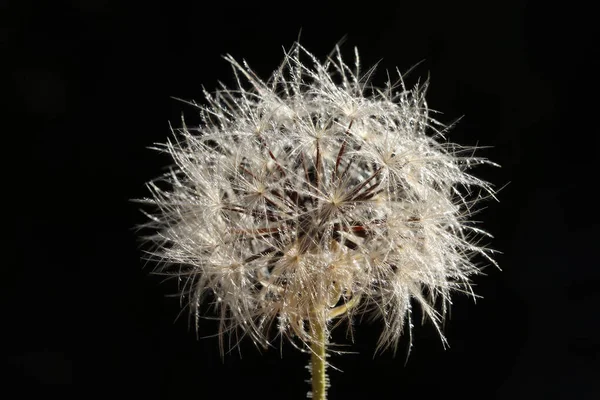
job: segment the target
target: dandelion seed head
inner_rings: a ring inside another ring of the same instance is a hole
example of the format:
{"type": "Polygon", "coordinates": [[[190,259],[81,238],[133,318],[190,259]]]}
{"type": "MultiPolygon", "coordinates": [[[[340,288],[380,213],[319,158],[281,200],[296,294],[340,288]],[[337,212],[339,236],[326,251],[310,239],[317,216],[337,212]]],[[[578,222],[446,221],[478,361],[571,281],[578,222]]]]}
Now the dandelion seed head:
{"type": "Polygon", "coordinates": [[[316,321],[346,319],[365,313],[383,321],[379,348],[397,345],[409,318],[413,301],[439,330],[453,290],[471,293],[470,278],[480,270],[471,259],[477,254],[494,263],[480,239],[486,234],[469,219],[480,199],[494,194],[492,186],[467,172],[474,164],[493,164],[472,154],[475,149],[450,143],[444,138],[448,128],[432,118],[425,99],[425,84],[407,90],[401,75],[380,89],[370,85],[371,70],[363,75],[357,58],[352,68],[343,61],[338,47],[334,55],[322,63],[298,43],[284,55],[284,61],[268,81],[260,80],[247,65],[227,56],[237,81],[235,89],[222,88],[213,93],[205,93],[206,103],[198,108],[203,122],[194,130],[185,126],[175,131],[175,138],[159,148],[173,157],[175,165],[172,172],[147,184],[152,196],[144,200],[155,208],[147,225],[154,233],[147,237],[154,245],[151,255],[159,261],[157,271],[177,277],[192,315],[199,315],[200,306],[212,298],[220,319],[220,335],[239,333],[262,345],[270,344],[273,334],[310,345],[313,339],[309,326],[316,321]]]}

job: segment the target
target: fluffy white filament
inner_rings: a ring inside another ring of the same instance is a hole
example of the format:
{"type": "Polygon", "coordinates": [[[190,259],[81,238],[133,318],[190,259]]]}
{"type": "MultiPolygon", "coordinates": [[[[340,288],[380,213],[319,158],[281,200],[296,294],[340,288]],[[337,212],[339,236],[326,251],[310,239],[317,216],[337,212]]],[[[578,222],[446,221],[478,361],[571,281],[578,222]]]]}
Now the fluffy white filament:
{"type": "Polygon", "coordinates": [[[205,92],[206,104],[199,107],[203,123],[195,130],[184,126],[175,135],[176,139],[158,147],[172,156],[177,166],[170,173],[148,184],[153,197],[143,200],[156,206],[149,215],[154,247],[150,253],[160,260],[159,271],[180,278],[182,295],[197,318],[200,305],[207,299],[213,299],[220,316],[220,337],[232,331],[245,334],[261,345],[269,345],[274,332],[309,345],[313,339],[309,326],[323,320],[348,319],[365,312],[384,321],[379,347],[397,344],[411,311],[411,302],[416,303],[439,330],[453,289],[472,294],[468,279],[479,270],[471,260],[476,253],[493,262],[479,240],[485,233],[470,222],[474,204],[485,196],[494,196],[491,186],[466,172],[472,165],[491,162],[472,155],[474,149],[448,143],[443,135],[448,128],[432,119],[424,98],[426,84],[407,90],[401,76],[378,90],[367,83],[373,70],[362,75],[357,52],[354,66],[344,64],[338,48],[323,64],[297,43],[267,82],[260,80],[248,66],[228,57],[238,82],[235,89],[222,88],[212,94],[205,92]]]}

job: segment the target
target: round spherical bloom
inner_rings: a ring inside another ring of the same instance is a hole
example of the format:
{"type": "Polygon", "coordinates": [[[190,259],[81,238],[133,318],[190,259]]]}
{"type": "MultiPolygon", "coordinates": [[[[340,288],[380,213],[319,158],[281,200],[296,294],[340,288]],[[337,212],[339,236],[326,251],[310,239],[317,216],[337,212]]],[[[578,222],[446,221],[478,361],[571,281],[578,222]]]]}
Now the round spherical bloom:
{"type": "Polygon", "coordinates": [[[206,104],[199,107],[203,123],[194,130],[185,126],[175,133],[175,139],[160,147],[174,158],[176,166],[170,173],[148,184],[156,210],[150,215],[155,247],[152,253],[160,259],[160,272],[173,274],[182,281],[181,291],[195,314],[205,299],[212,299],[220,314],[221,334],[240,330],[261,345],[269,345],[273,332],[310,344],[313,340],[311,326],[338,318],[347,319],[366,313],[383,320],[380,347],[396,344],[411,314],[411,302],[419,305],[438,328],[453,290],[470,293],[470,277],[479,271],[471,256],[481,254],[493,263],[480,239],[485,234],[469,220],[476,202],[494,193],[490,185],[466,172],[472,166],[490,161],[473,156],[473,149],[450,143],[443,137],[448,128],[431,118],[424,96],[426,84],[407,90],[400,75],[397,83],[389,81],[382,89],[368,85],[372,70],[362,75],[357,52],[354,66],[343,62],[339,49],[323,64],[297,43],[267,82],[260,80],[246,64],[241,65],[228,55],[238,83],[235,89],[222,88],[213,94],[205,92],[206,104]]]}

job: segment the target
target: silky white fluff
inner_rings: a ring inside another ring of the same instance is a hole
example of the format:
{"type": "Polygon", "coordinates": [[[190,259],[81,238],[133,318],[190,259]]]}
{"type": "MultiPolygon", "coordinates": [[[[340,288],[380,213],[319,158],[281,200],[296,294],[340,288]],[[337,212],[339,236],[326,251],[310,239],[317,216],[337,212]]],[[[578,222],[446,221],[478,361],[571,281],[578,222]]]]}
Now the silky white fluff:
{"type": "Polygon", "coordinates": [[[375,88],[368,83],[374,69],[362,74],[357,50],[352,67],[343,61],[338,47],[323,63],[296,43],[267,82],[260,80],[247,65],[227,56],[238,83],[234,90],[223,86],[213,94],[205,92],[205,105],[197,105],[203,122],[193,130],[183,125],[166,144],[156,147],[172,156],[176,165],[168,174],[147,184],[152,195],[143,201],[153,206],[148,225],[155,233],[147,237],[154,245],[149,253],[159,261],[157,271],[177,277],[181,283],[181,294],[197,319],[202,302],[212,301],[220,317],[220,338],[229,333],[248,335],[259,345],[267,346],[279,335],[308,344],[313,340],[310,326],[326,321],[330,330],[334,320],[348,320],[365,313],[383,321],[379,348],[396,345],[410,319],[411,303],[420,305],[423,314],[439,329],[454,290],[472,294],[469,278],[480,270],[472,258],[478,254],[495,263],[480,239],[487,234],[474,226],[470,218],[479,200],[495,195],[491,185],[467,173],[473,165],[492,162],[473,156],[474,149],[447,142],[444,134],[449,128],[431,118],[425,99],[426,84],[407,89],[399,72],[397,82],[388,81],[383,87],[375,88]]]}

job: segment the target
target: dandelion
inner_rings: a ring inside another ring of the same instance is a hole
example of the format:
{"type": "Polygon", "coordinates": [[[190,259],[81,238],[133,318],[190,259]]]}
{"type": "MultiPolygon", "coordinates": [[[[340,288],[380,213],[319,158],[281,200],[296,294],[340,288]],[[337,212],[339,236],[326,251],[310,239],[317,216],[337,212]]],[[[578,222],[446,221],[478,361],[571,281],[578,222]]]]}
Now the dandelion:
{"type": "Polygon", "coordinates": [[[148,184],[152,197],[142,200],[155,206],[147,225],[153,229],[151,255],[159,261],[158,272],[172,275],[181,281],[181,294],[197,320],[201,305],[211,300],[219,314],[221,350],[225,337],[249,337],[259,346],[270,346],[276,337],[285,338],[311,352],[312,390],[308,396],[325,400],[327,383],[325,358],[331,329],[364,313],[383,321],[378,349],[395,348],[406,326],[411,327],[411,304],[416,304],[439,331],[453,291],[471,293],[470,278],[480,270],[472,260],[477,253],[494,263],[480,240],[487,234],[470,220],[478,201],[495,193],[490,185],[466,172],[476,164],[494,164],[473,154],[475,148],[449,143],[444,136],[449,128],[432,118],[425,99],[426,83],[408,90],[399,71],[396,83],[390,80],[381,88],[369,84],[374,68],[362,73],[357,50],[353,66],[343,62],[339,47],[322,63],[299,44],[295,44],[268,81],[260,80],[245,62],[241,64],[228,55],[238,85],[233,90],[223,86],[214,93],[204,92],[206,103],[198,107],[203,123],[193,130],[184,124],[166,144],[156,147],[172,156],[176,165],[169,173],[148,184]]]}

